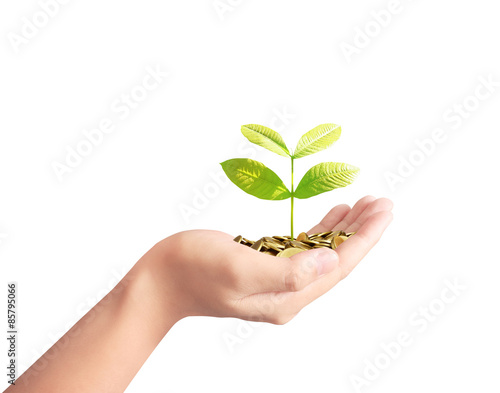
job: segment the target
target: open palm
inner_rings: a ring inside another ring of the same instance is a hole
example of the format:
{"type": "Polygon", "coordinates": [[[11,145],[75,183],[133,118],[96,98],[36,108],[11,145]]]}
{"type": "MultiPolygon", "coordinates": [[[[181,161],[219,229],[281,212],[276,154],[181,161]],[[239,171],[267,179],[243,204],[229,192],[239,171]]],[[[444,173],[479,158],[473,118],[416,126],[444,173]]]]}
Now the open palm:
{"type": "Polygon", "coordinates": [[[379,240],[385,230],[392,221],[392,212],[393,202],[386,198],[376,198],[372,196],[365,196],[356,203],[352,208],[344,204],[333,207],[320,222],[308,231],[309,234],[340,230],[357,233],[336,248],[338,258],[335,266],[331,267],[329,272],[318,277],[311,273],[311,259],[306,257],[306,252],[299,253],[289,258],[279,258],[287,260],[283,263],[292,263],[295,285],[295,290],[269,292],[264,294],[255,294],[246,299],[250,303],[266,299],[274,305],[279,315],[278,323],[285,323],[293,318],[304,307],[333,288],[336,284],[347,276],[367,254],[379,240]]]}
{"type": "Polygon", "coordinates": [[[309,233],[325,232],[332,230],[342,230],[356,233],[334,250],[324,248],[304,251],[289,258],[280,258],[258,252],[233,241],[234,236],[217,231],[197,230],[182,232],[165,239],[166,263],[156,269],[159,287],[171,289],[175,293],[165,296],[176,299],[175,306],[183,316],[192,315],[229,316],[282,324],[290,320],[306,305],[326,292],[347,276],[377,242],[392,219],[392,203],[389,199],[366,196],[360,200],[351,208],[346,205],[337,205],[309,233]]]}

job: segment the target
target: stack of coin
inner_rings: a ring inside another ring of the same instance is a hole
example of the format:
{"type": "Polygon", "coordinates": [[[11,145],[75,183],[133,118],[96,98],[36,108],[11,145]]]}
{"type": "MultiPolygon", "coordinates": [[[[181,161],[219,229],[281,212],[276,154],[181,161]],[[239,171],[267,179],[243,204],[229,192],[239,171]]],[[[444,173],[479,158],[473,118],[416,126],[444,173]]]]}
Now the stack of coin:
{"type": "Polygon", "coordinates": [[[281,236],[263,237],[255,242],[242,237],[241,235],[234,238],[236,242],[266,254],[281,257],[289,257],[303,251],[316,248],[327,247],[335,249],[344,241],[356,233],[355,232],[347,233],[343,231],[330,231],[326,232],[308,235],[304,232],[300,233],[293,241],[290,236],[281,236]]]}

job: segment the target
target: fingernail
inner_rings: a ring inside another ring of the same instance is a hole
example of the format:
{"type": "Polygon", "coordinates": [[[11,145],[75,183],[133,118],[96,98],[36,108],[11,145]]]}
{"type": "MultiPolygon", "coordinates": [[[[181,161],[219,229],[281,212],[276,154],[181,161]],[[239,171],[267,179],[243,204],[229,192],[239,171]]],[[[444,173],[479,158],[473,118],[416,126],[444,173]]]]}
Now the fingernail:
{"type": "Polygon", "coordinates": [[[326,274],[334,270],[334,268],[337,263],[338,259],[338,255],[334,250],[323,248],[324,249],[319,249],[317,253],[315,258],[317,263],[317,267],[318,275],[326,274]]]}

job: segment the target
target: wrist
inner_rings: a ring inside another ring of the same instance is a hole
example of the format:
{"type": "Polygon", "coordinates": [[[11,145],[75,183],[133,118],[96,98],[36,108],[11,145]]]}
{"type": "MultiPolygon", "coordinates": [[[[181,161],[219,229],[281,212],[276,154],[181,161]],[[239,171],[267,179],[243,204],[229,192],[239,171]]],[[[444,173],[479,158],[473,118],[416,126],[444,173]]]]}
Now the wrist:
{"type": "Polygon", "coordinates": [[[133,305],[134,308],[138,310],[138,314],[151,329],[154,335],[161,336],[160,339],[165,335],[176,322],[183,318],[180,306],[176,301],[175,289],[167,279],[167,270],[168,258],[166,245],[162,242],[158,243],[143,256],[129,272],[125,277],[127,297],[133,305]]]}

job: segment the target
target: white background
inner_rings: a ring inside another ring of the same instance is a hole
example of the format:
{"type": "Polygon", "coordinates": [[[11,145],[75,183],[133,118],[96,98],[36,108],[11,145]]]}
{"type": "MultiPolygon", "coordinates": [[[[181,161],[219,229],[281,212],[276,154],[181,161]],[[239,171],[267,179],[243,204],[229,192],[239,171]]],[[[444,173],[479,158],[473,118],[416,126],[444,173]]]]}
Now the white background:
{"type": "MultiPolygon", "coordinates": [[[[364,377],[366,363],[378,359],[384,367],[361,392],[498,391],[500,338],[498,268],[498,168],[500,87],[495,86],[487,99],[471,99],[482,78],[500,81],[498,5],[491,0],[461,1],[402,0],[386,26],[380,28],[373,13],[387,10],[389,1],[220,1],[229,8],[218,13],[211,1],[73,1],[61,6],[46,22],[33,37],[16,46],[11,41],[42,8],[37,1],[2,2],[0,20],[4,38],[0,44],[0,253],[2,286],[11,279],[19,283],[21,373],[98,300],[159,239],[188,228],[211,228],[254,239],[266,235],[289,233],[289,201],[267,202],[248,196],[230,183],[215,187],[210,174],[221,175],[219,162],[236,157],[251,157],[263,161],[288,182],[288,160],[246,143],[238,128],[243,124],[256,123],[276,127],[292,148],[302,134],[320,123],[340,123],[344,134],[332,148],[296,162],[297,179],[311,166],[324,160],[345,162],[361,167],[361,175],[352,186],[296,203],[296,231],[308,230],[336,203],[352,204],[366,193],[393,199],[395,219],[381,241],[351,276],[303,311],[287,325],[245,324],[235,319],[193,318],[179,322],[159,345],[126,392],[193,392],[199,389],[224,392],[283,391],[356,392],[351,376],[364,377]],[[112,120],[116,128],[60,182],[51,165],[65,162],[67,145],[74,148],[84,138],[82,130],[95,128],[104,117],[112,120]],[[168,75],[124,120],[112,108],[113,102],[140,84],[149,67],[168,71],[168,75]],[[413,342],[385,365],[383,347],[406,331],[413,342]],[[443,309],[439,308],[446,279],[467,287],[443,309]],[[434,128],[442,128],[444,137],[427,156],[419,153],[416,141],[431,138],[434,128]],[[186,219],[179,210],[191,205],[197,192],[210,194],[202,208],[186,219]],[[348,61],[340,46],[353,44],[365,28],[372,34],[348,61]],[[415,163],[392,188],[386,178],[389,172],[398,175],[401,159],[415,163]],[[453,122],[442,117],[465,100],[470,110],[453,122]],[[432,304],[439,312],[426,326],[418,312],[432,304]],[[229,348],[226,337],[238,337],[243,341],[229,348]]],[[[1,364],[8,358],[2,349],[1,364]]]]}

